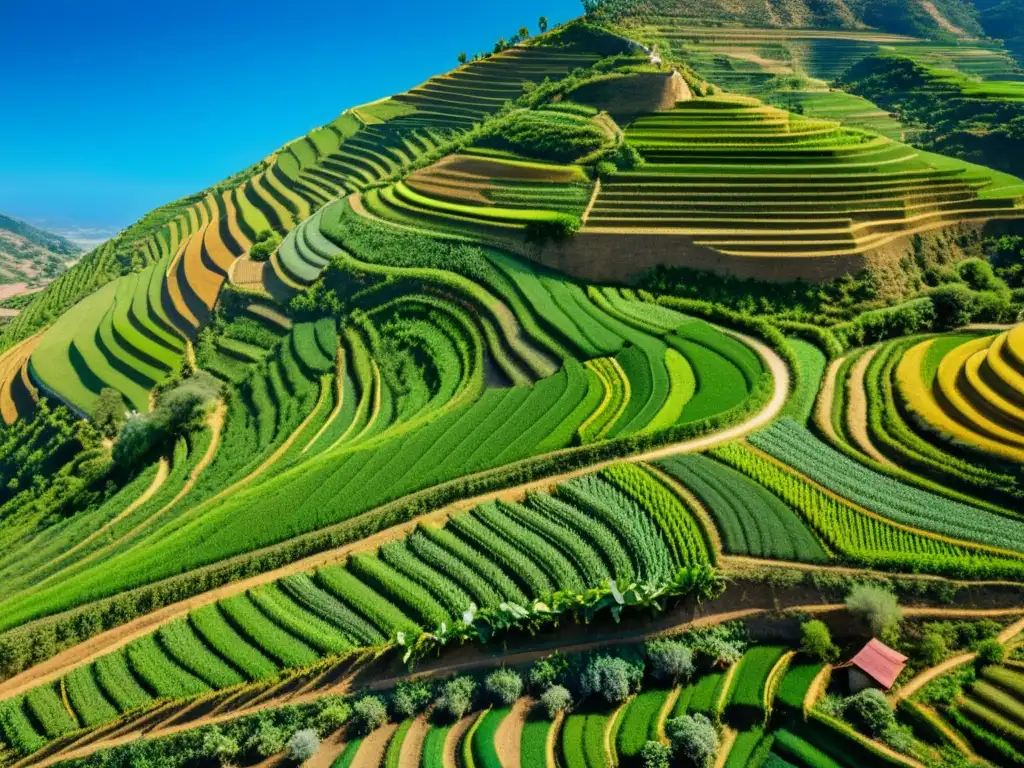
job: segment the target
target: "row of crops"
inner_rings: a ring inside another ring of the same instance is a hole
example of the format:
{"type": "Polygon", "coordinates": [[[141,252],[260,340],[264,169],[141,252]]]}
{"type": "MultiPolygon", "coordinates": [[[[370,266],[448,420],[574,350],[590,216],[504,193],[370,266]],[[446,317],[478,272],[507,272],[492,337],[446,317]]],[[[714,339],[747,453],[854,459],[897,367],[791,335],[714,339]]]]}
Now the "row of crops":
{"type": "Polygon", "coordinates": [[[413,174],[405,180],[390,187],[366,191],[362,202],[368,212],[385,220],[438,231],[480,236],[510,234],[536,223],[559,221],[567,216],[580,219],[590,197],[592,184],[580,167],[473,155],[453,155],[434,165],[413,174]]]}
{"type": "Polygon", "coordinates": [[[915,229],[968,218],[1017,217],[1016,199],[1024,190],[1016,179],[961,162],[919,152],[890,140],[827,121],[798,116],[745,96],[715,96],[680,102],[674,111],[641,117],[626,128],[627,139],[640,150],[648,164],[637,170],[619,172],[603,183],[586,227],[599,231],[685,234],[696,242],[736,256],[851,254],[861,252],[915,229]]]}
{"type": "Polygon", "coordinates": [[[950,695],[940,691],[937,685],[927,687],[908,704],[906,711],[932,728],[941,728],[947,733],[956,734],[963,744],[982,758],[996,765],[1018,765],[1024,762],[1024,665],[1019,661],[1009,660],[1002,664],[984,666],[967,681],[953,680],[949,681],[950,695]]]}
{"type": "Polygon", "coordinates": [[[4,729],[12,743],[37,745],[83,727],[92,727],[167,699],[185,698],[265,679],[358,649],[378,646],[456,623],[471,606],[494,609],[510,602],[524,607],[558,593],[579,594],[615,579],[619,585],[667,583],[680,568],[709,564],[713,559],[705,534],[683,503],[651,473],[634,465],[617,465],[602,473],[568,481],[549,494],[531,494],[521,503],[497,501],[451,517],[442,528],[424,524],[375,552],[353,555],[345,564],[293,576],[204,607],[123,648],[5,705],[4,729]]]}

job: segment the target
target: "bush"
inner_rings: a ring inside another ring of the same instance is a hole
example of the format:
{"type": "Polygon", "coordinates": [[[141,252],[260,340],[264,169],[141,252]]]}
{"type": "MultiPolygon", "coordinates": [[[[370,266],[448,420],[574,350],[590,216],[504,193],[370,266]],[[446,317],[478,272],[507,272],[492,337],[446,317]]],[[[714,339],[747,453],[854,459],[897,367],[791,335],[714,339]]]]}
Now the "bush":
{"type": "Polygon", "coordinates": [[[264,230],[257,234],[257,239],[250,249],[249,256],[252,261],[263,262],[267,261],[280,244],[281,238],[275,233],[269,230],[264,230]]]}
{"type": "Polygon", "coordinates": [[[294,733],[287,743],[287,752],[289,759],[302,764],[313,757],[318,751],[320,747],[320,740],[315,730],[311,729],[304,729],[294,733]]]}
{"type": "Polygon", "coordinates": [[[890,640],[898,635],[899,625],[902,619],[902,613],[895,595],[882,587],[864,584],[854,587],[846,599],[847,609],[868,623],[873,633],[884,640],[890,640]]]}
{"type": "Polygon", "coordinates": [[[918,654],[922,663],[928,666],[935,666],[945,658],[948,653],[948,646],[944,637],[940,634],[936,632],[926,632],[922,637],[918,649],[918,654]]]}
{"type": "Polygon", "coordinates": [[[839,649],[833,642],[828,628],[821,620],[813,620],[802,623],[801,628],[801,652],[825,663],[833,663],[839,658],[839,649]]]}
{"type": "Polygon", "coordinates": [[[992,638],[984,641],[979,644],[977,650],[977,661],[980,666],[994,665],[1001,664],[1005,661],[1006,655],[1006,648],[996,639],[992,638]]]}
{"type": "Polygon", "coordinates": [[[992,267],[986,260],[979,258],[969,258],[958,263],[955,268],[958,275],[970,288],[976,291],[989,291],[998,290],[1001,286],[1001,282],[995,275],[992,267]]]}
{"type": "Polygon", "coordinates": [[[109,438],[115,438],[128,419],[128,414],[124,399],[118,390],[107,387],[102,387],[93,414],[93,424],[103,435],[109,438]]]}
{"type": "Polygon", "coordinates": [[[220,765],[228,765],[237,757],[240,751],[240,746],[237,740],[221,732],[215,725],[204,735],[201,750],[202,757],[215,761],[220,765]]]}
{"type": "Polygon", "coordinates": [[[568,660],[556,651],[551,655],[534,663],[529,673],[528,680],[530,688],[536,692],[542,692],[555,685],[561,684],[564,680],[568,665],[568,660]]]}
{"type": "Polygon", "coordinates": [[[676,684],[691,677],[694,671],[693,656],[692,650],[679,640],[657,639],[646,643],[646,653],[651,676],[658,681],[676,684]]]}
{"type": "Polygon", "coordinates": [[[947,284],[931,289],[928,294],[934,304],[936,317],[935,322],[936,329],[947,330],[958,328],[969,324],[973,316],[975,297],[971,290],[962,284],[947,284]]]}
{"type": "Polygon", "coordinates": [[[384,725],[388,720],[387,708],[382,700],[375,696],[364,696],[353,705],[353,716],[358,729],[362,734],[367,734],[384,725]]]}
{"type": "Polygon", "coordinates": [[[580,686],[584,697],[595,695],[602,697],[608,704],[617,705],[623,702],[630,695],[638,690],[642,679],[643,671],[642,666],[632,664],[622,658],[602,655],[591,658],[581,676],[580,686]]]}
{"type": "Polygon", "coordinates": [[[708,718],[701,714],[679,716],[669,720],[665,723],[665,730],[671,744],[673,753],[677,758],[699,768],[703,768],[712,764],[720,747],[718,732],[708,718]]]}
{"type": "Polygon", "coordinates": [[[436,703],[441,710],[446,712],[455,720],[462,718],[472,707],[473,694],[477,683],[470,677],[464,676],[448,680],[442,687],[442,692],[436,703]]]}
{"type": "Polygon", "coordinates": [[[542,246],[551,241],[557,243],[563,242],[574,235],[580,229],[580,221],[576,217],[566,214],[553,220],[543,221],[531,221],[526,226],[524,235],[526,242],[542,246]]]}
{"type": "Polygon", "coordinates": [[[891,726],[895,725],[895,715],[884,694],[879,690],[872,688],[863,690],[846,700],[844,709],[847,717],[855,726],[873,736],[878,736],[891,726]]]}
{"type": "Polygon", "coordinates": [[[568,689],[560,685],[554,685],[542,694],[540,701],[549,719],[553,719],[558,713],[568,711],[572,706],[572,697],[568,689]]]}
{"type": "Polygon", "coordinates": [[[420,713],[429,705],[433,694],[432,687],[429,683],[418,681],[402,681],[396,687],[392,699],[392,708],[395,714],[401,719],[407,719],[420,713]]]}
{"type": "Polygon", "coordinates": [[[523,687],[522,677],[516,671],[506,668],[502,668],[490,674],[485,681],[485,687],[488,693],[499,706],[510,706],[520,697],[523,687]]]}
{"type": "Polygon", "coordinates": [[[671,763],[672,751],[671,747],[658,741],[648,740],[639,753],[641,765],[645,768],[670,768],[671,763]]]}
{"type": "Polygon", "coordinates": [[[246,749],[261,758],[268,758],[281,752],[285,747],[285,736],[283,730],[268,720],[261,720],[255,731],[245,743],[246,749]]]}

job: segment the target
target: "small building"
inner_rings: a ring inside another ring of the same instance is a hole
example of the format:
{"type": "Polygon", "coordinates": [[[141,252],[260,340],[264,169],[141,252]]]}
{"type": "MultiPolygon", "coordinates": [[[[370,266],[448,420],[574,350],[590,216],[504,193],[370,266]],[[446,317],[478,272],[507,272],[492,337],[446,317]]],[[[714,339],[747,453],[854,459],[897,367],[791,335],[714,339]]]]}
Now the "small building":
{"type": "Polygon", "coordinates": [[[890,648],[878,640],[873,638],[858,652],[848,664],[849,686],[852,694],[869,687],[874,687],[886,690],[890,689],[906,665],[907,657],[890,648]]]}

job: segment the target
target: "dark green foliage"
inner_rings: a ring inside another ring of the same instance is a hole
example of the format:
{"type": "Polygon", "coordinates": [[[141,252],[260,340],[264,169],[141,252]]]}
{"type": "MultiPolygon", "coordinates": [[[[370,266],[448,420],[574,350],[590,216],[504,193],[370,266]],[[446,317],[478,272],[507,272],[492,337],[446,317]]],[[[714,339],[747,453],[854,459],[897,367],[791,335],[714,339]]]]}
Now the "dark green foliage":
{"type": "Polygon", "coordinates": [[[604,132],[587,118],[570,112],[545,110],[539,111],[519,110],[488,126],[478,141],[481,146],[510,151],[524,157],[557,162],[570,163],[600,148],[606,139],[604,132]]]}
{"type": "Polygon", "coordinates": [[[808,656],[821,662],[834,663],[839,658],[839,649],[832,641],[830,632],[826,624],[819,620],[810,620],[801,624],[801,652],[808,656]]]}
{"type": "Polygon", "coordinates": [[[579,683],[583,697],[593,696],[603,699],[606,704],[616,705],[622,703],[630,695],[638,690],[643,676],[643,664],[631,662],[623,658],[604,655],[597,655],[590,659],[581,675],[579,683]]]}

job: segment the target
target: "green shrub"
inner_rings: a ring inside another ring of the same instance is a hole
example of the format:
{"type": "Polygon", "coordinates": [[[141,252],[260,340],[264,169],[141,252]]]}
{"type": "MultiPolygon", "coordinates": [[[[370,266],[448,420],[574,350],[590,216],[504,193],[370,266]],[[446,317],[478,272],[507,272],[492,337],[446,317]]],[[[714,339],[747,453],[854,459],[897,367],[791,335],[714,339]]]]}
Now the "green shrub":
{"type": "Polygon", "coordinates": [[[846,715],[855,726],[873,736],[879,736],[887,729],[895,724],[895,715],[888,701],[882,692],[873,688],[867,688],[846,699],[843,708],[846,715]]]}
{"type": "Polygon", "coordinates": [[[632,663],[623,658],[600,655],[591,658],[581,676],[580,687],[584,697],[599,696],[612,705],[618,705],[639,689],[643,674],[643,666],[632,663]]]}
{"type": "Polygon", "coordinates": [[[540,701],[549,719],[553,719],[559,712],[567,712],[572,706],[572,696],[568,689],[560,685],[554,685],[541,695],[540,701]]]}
{"type": "Polygon", "coordinates": [[[451,679],[444,683],[441,689],[441,693],[435,704],[438,708],[450,715],[453,719],[457,720],[464,716],[472,707],[473,695],[476,688],[476,683],[471,677],[463,676],[451,679]]]}
{"type": "Polygon", "coordinates": [[[880,586],[862,584],[853,588],[846,599],[846,606],[849,611],[867,622],[874,634],[884,640],[896,636],[903,615],[896,597],[893,593],[880,586]]]}
{"type": "Polygon", "coordinates": [[[554,653],[535,662],[531,668],[528,677],[528,682],[531,689],[536,692],[542,692],[555,685],[561,684],[564,680],[569,663],[567,658],[556,651],[554,653]]]}
{"type": "Polygon", "coordinates": [[[426,709],[432,699],[433,691],[430,683],[422,681],[401,681],[396,687],[392,697],[392,709],[399,718],[406,719],[413,717],[426,709]]]}
{"type": "Polygon", "coordinates": [[[648,642],[645,647],[649,671],[652,677],[659,681],[675,685],[690,678],[694,672],[693,651],[681,641],[668,639],[657,639],[648,642]]]}
{"type": "Polygon", "coordinates": [[[509,707],[519,698],[522,692],[523,684],[522,678],[514,669],[502,668],[490,674],[485,681],[485,688],[487,692],[499,706],[509,707]]]}
{"type": "Polygon", "coordinates": [[[671,746],[658,741],[648,740],[640,752],[639,756],[641,765],[645,768],[670,768],[672,755],[672,750],[671,746]]]}
{"type": "Polygon", "coordinates": [[[286,750],[288,758],[300,764],[302,764],[313,757],[319,750],[320,746],[320,740],[315,730],[311,729],[304,729],[298,731],[288,740],[286,750]]]}
{"type": "Polygon", "coordinates": [[[353,715],[357,729],[362,733],[367,734],[384,725],[388,720],[387,708],[382,700],[376,696],[365,696],[353,704],[353,715]]]}
{"type": "Polygon", "coordinates": [[[665,725],[665,730],[671,744],[674,755],[685,760],[691,765],[703,768],[712,764],[720,747],[720,742],[717,730],[710,720],[702,714],[686,715],[668,720],[665,725]]]}
{"type": "Polygon", "coordinates": [[[800,651],[812,657],[826,663],[833,663],[839,658],[839,648],[833,643],[829,629],[825,623],[819,620],[812,620],[802,623],[801,628],[801,644],[800,651]]]}
{"type": "Polygon", "coordinates": [[[1006,655],[1006,649],[997,639],[993,638],[984,641],[979,644],[977,651],[977,661],[979,666],[996,665],[1001,664],[1005,661],[1006,655]]]}

